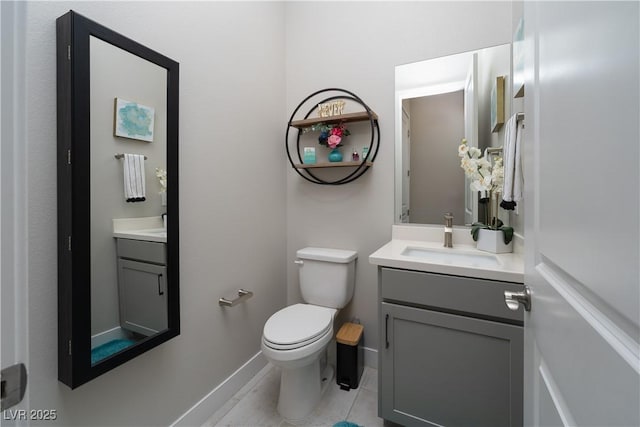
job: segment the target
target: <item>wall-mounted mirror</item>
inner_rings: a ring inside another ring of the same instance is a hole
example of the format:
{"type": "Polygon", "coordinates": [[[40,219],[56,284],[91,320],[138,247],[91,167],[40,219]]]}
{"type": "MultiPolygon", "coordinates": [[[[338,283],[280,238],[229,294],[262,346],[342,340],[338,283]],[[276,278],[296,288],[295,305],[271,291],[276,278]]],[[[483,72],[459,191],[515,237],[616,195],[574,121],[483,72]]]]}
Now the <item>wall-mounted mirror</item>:
{"type": "Polygon", "coordinates": [[[501,146],[504,137],[503,130],[492,124],[492,105],[491,94],[495,87],[498,77],[504,77],[503,114],[508,115],[510,94],[511,45],[507,44],[484,49],[397,66],[395,72],[395,223],[442,224],[445,211],[454,214],[454,225],[469,225],[483,217],[477,194],[471,191],[460,164],[457,148],[465,137],[469,145],[483,149],[501,146]]]}
{"type": "Polygon", "coordinates": [[[58,238],[59,380],[74,388],[153,348],[179,334],[178,135],[179,63],[74,12],[70,12],[57,19],[58,143],[58,238]]]}

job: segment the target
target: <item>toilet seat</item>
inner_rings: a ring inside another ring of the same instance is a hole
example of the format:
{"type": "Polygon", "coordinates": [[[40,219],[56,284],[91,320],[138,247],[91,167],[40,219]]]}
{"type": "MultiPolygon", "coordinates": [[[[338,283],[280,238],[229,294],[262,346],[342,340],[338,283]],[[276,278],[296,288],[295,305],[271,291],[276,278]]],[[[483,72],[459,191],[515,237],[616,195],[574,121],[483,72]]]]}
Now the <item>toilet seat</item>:
{"type": "Polygon", "coordinates": [[[291,350],[301,348],[319,340],[332,330],[333,324],[333,319],[336,309],[306,304],[296,304],[287,307],[275,313],[268,319],[264,327],[263,334],[263,341],[265,345],[275,350],[291,350]]]}

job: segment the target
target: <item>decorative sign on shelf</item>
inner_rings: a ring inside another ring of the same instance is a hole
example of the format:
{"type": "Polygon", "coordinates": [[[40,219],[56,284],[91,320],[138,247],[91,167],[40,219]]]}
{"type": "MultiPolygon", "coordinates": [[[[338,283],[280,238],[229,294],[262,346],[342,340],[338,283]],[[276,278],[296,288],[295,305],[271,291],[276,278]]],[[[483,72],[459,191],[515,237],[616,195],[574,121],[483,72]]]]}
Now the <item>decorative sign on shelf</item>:
{"type": "Polygon", "coordinates": [[[344,114],[345,101],[334,101],[327,103],[322,103],[318,104],[318,117],[330,117],[344,114]]]}
{"type": "Polygon", "coordinates": [[[303,163],[306,164],[315,164],[316,162],[316,151],[315,147],[304,147],[303,153],[304,153],[303,159],[303,163]]]}

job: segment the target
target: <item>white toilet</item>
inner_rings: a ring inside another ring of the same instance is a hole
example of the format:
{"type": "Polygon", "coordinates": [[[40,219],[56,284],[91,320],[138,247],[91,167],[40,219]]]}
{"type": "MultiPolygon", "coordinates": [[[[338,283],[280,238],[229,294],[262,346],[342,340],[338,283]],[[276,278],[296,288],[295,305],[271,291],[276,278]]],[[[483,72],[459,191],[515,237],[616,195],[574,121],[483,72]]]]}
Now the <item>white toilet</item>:
{"type": "Polygon", "coordinates": [[[306,304],[296,304],[285,308],[272,315],[267,321],[264,327],[261,348],[264,355],[270,362],[281,369],[281,379],[278,403],[278,411],[283,418],[292,421],[301,420],[310,414],[319,401],[323,391],[333,378],[333,368],[326,363],[326,350],[333,337],[333,321],[339,309],[343,308],[352,298],[355,281],[355,262],[358,252],[347,250],[308,247],[297,251],[301,294],[306,304]]]}

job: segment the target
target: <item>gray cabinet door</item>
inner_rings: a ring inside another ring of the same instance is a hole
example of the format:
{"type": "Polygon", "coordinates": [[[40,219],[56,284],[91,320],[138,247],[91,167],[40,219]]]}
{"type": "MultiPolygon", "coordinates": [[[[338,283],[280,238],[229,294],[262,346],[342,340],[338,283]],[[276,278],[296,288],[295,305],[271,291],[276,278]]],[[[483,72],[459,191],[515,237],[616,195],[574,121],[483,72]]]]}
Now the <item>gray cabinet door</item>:
{"type": "Polygon", "coordinates": [[[388,420],[405,425],[474,426],[522,426],[523,332],[521,327],[389,303],[382,303],[380,366],[380,416],[388,420]]]}
{"type": "Polygon", "coordinates": [[[133,261],[120,258],[118,261],[120,314],[121,328],[148,336],[168,328],[167,296],[166,287],[166,266],[133,261]]]}

